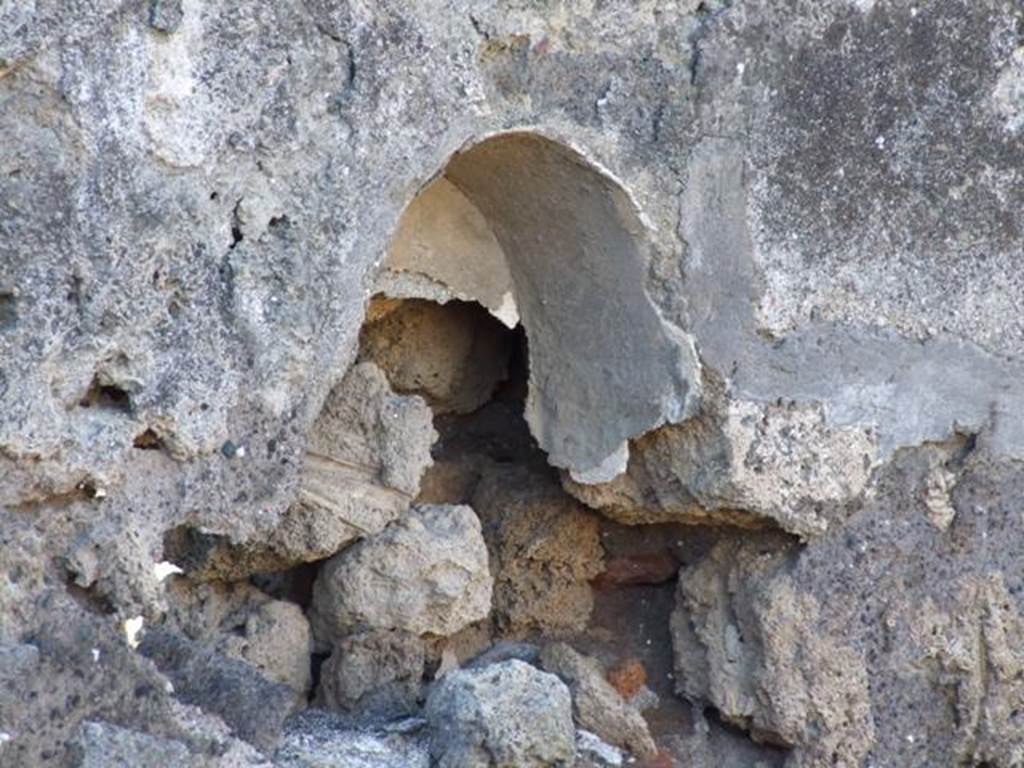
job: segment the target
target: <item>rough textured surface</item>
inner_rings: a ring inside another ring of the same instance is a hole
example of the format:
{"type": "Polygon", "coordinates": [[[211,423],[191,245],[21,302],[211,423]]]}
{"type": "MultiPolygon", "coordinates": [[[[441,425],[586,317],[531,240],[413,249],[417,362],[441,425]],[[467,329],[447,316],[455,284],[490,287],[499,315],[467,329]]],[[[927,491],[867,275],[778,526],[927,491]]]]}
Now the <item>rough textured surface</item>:
{"type": "Polygon", "coordinates": [[[427,743],[422,732],[423,721],[401,721],[377,728],[356,728],[346,721],[321,710],[310,709],[289,720],[281,743],[274,756],[274,767],[279,768],[335,768],[340,765],[349,768],[430,768],[430,756],[427,743]]]}
{"type": "Polygon", "coordinates": [[[569,691],[559,679],[518,660],[510,660],[488,665],[482,668],[455,671],[444,678],[432,689],[427,702],[426,714],[433,730],[430,750],[442,768],[531,768],[571,766],[575,755],[575,733],[572,720],[572,704],[569,691]]]}
{"type": "Polygon", "coordinates": [[[271,680],[286,684],[294,691],[297,700],[305,699],[311,685],[310,655],[312,651],[312,634],[309,624],[299,605],[281,600],[275,600],[244,582],[235,584],[211,583],[192,584],[184,579],[175,579],[169,590],[170,609],[168,616],[171,623],[193,640],[209,641],[219,652],[252,664],[271,680]]]}
{"type": "Polygon", "coordinates": [[[1024,624],[1024,619],[1011,603],[1011,596],[1001,575],[994,574],[979,582],[963,584],[959,587],[958,604],[967,609],[954,616],[944,613],[930,600],[921,606],[914,631],[918,642],[924,649],[925,662],[953,692],[956,728],[953,740],[955,758],[963,762],[1010,766],[1024,761],[1024,723],[1021,718],[1020,703],[1024,694],[1024,650],[1020,645],[1024,624]]]}
{"type": "Polygon", "coordinates": [[[418,636],[402,632],[387,632],[365,632],[348,636],[335,643],[331,655],[321,668],[318,701],[324,706],[350,713],[354,716],[368,718],[390,718],[415,713],[421,696],[425,662],[425,647],[418,636]]]}
{"type": "Polygon", "coordinates": [[[82,723],[72,748],[76,753],[76,765],[80,768],[105,768],[116,765],[157,765],[169,768],[188,768],[197,764],[186,745],[179,741],[154,737],[144,733],[135,732],[107,723],[86,721],[82,723]]]}
{"type": "Polygon", "coordinates": [[[734,730],[725,728],[713,716],[707,716],[700,707],[694,706],[687,720],[691,722],[691,731],[684,736],[676,736],[669,739],[670,747],[668,751],[662,750],[650,763],[651,768],[659,768],[663,765],[681,765],[693,768],[715,768],[719,766],[742,768],[782,768],[787,765],[787,752],[768,745],[756,744],[738,735],[734,730]]]}
{"type": "Polygon", "coordinates": [[[283,513],[276,528],[249,541],[235,544],[225,537],[206,535],[191,529],[176,531],[165,543],[165,555],[182,564],[192,578],[239,579],[260,571],[277,570],[331,556],[352,541],[378,532],[405,510],[418,493],[422,474],[431,463],[430,448],[437,436],[431,424],[432,414],[420,397],[395,395],[382,371],[370,362],[355,365],[327,397],[324,407],[310,431],[297,501],[283,513]]]}
{"type": "Polygon", "coordinates": [[[620,662],[605,672],[606,679],[624,700],[628,701],[632,699],[643,690],[646,679],[646,672],[641,661],[633,657],[620,662]]]}
{"type": "Polygon", "coordinates": [[[625,759],[621,751],[603,741],[594,734],[582,729],[577,729],[576,741],[577,757],[573,768],[617,768],[625,763],[625,759]]]}
{"type": "Polygon", "coordinates": [[[657,750],[642,714],[626,702],[615,688],[605,678],[604,670],[600,663],[579,653],[566,643],[556,643],[546,647],[541,654],[541,663],[545,670],[559,676],[569,687],[572,694],[574,715],[578,724],[613,745],[624,748],[641,758],[653,757],[657,750]]]}
{"type": "Polygon", "coordinates": [[[295,693],[289,686],[269,681],[249,664],[221,655],[210,645],[193,641],[164,629],[155,629],[147,632],[140,646],[141,653],[152,660],[171,682],[177,696],[185,703],[192,704],[221,717],[237,736],[264,750],[273,748],[279,739],[284,722],[294,705],[295,693]]]}
{"type": "Polygon", "coordinates": [[[493,469],[480,481],[471,503],[480,516],[489,548],[491,571],[494,577],[493,616],[500,630],[509,634],[542,631],[556,636],[584,630],[590,615],[594,599],[588,581],[601,571],[603,559],[596,517],[566,496],[549,476],[521,469],[493,469]]]}
{"type": "Polygon", "coordinates": [[[382,532],[353,546],[325,563],[314,586],[313,609],[314,630],[324,639],[339,637],[364,627],[380,630],[399,630],[415,634],[449,635],[490,614],[492,587],[487,554],[478,519],[470,507],[446,505],[413,506],[406,514],[382,532]]]}
{"type": "Polygon", "coordinates": [[[502,343],[502,328],[489,321],[488,316],[478,305],[462,302],[442,306],[434,302],[414,300],[396,302],[387,300],[371,309],[370,321],[364,327],[361,341],[362,357],[379,365],[385,371],[392,386],[399,391],[422,393],[437,413],[469,413],[489,400],[495,388],[507,375],[508,350],[502,343]]]}
{"type": "Polygon", "coordinates": [[[901,765],[925,766],[957,759],[976,764],[989,760],[997,766],[1011,766],[1024,741],[1019,722],[1004,717],[1013,711],[1016,698],[1012,673],[1019,651],[1013,641],[1003,642],[1004,630],[1012,634],[1022,612],[1017,600],[999,601],[1003,589],[1017,597],[1022,589],[1020,554],[998,544],[1021,536],[1019,500],[1024,479],[1014,464],[993,456],[983,441],[960,440],[899,453],[879,479],[877,493],[853,510],[843,529],[811,543],[797,561],[788,583],[801,595],[811,594],[820,610],[815,632],[851,648],[865,661],[876,744],[864,762],[890,760],[901,765]],[[947,531],[936,527],[931,519],[935,465],[956,475],[947,499],[957,514],[947,531]],[[965,653],[956,647],[967,635],[972,638],[965,653]],[[951,645],[939,652],[944,637],[951,645]]]}
{"type": "Polygon", "coordinates": [[[870,431],[828,425],[823,408],[792,403],[762,404],[724,403],[679,426],[663,428],[632,442],[628,470],[607,484],[583,485],[566,476],[564,483],[567,490],[588,505],[617,520],[628,524],[661,522],[728,523],[754,528],[770,523],[806,538],[822,533],[830,522],[824,511],[858,498],[865,490],[877,458],[877,442],[870,431]]]}
{"type": "Polygon", "coordinates": [[[77,618],[42,625],[36,635],[27,636],[21,644],[0,646],[0,703],[1,731],[8,735],[0,745],[0,756],[4,765],[21,766],[43,765],[63,758],[67,743],[76,736],[83,712],[91,712],[93,719],[117,723],[134,730],[172,737],[181,733],[165,688],[166,681],[147,661],[131,651],[112,627],[91,615],[77,615],[71,606],[63,606],[63,616],[77,618]]]}
{"type": "Polygon", "coordinates": [[[749,729],[760,738],[797,747],[796,765],[859,764],[875,742],[865,661],[853,649],[817,630],[818,604],[808,595],[800,595],[788,575],[786,543],[769,540],[721,544],[710,553],[706,560],[680,573],[678,606],[671,619],[679,690],[694,700],[712,704],[724,718],[749,729]]]}
{"type": "MultiPolygon", "coordinates": [[[[66,764],[83,722],[180,743],[206,761],[202,737],[236,757],[246,750],[196,712],[189,730],[165,679],[125,643],[124,621],[158,624],[172,607],[157,568],[183,535],[194,576],[217,553],[221,579],[323,558],[386,525],[404,510],[384,476],[323,470],[332,491],[311,519],[296,513],[318,470],[306,455],[354,360],[371,295],[379,290],[455,303],[475,296],[493,313],[514,306],[529,342],[527,422],[576,497],[627,524],[669,520],[733,526],[741,561],[721,563],[696,544],[732,534],[656,530],[674,540],[704,639],[695,641],[689,697],[719,700],[732,723],[789,745],[776,754],[716,725],[677,735],[695,764],[824,762],[838,749],[856,767],[1019,764],[1019,616],[1024,615],[1021,498],[1024,493],[1024,228],[1024,19],[1018,0],[709,0],[306,2],[295,5],[189,0],[38,0],[0,3],[0,648],[0,763],[18,768],[66,764]],[[751,669],[711,684],[723,667],[720,606],[735,606],[755,641],[735,656],[751,669]],[[827,683],[836,658],[849,659],[842,688],[867,693],[834,702],[827,683]],[[801,539],[772,545],[769,564],[750,551],[776,527],[801,539]],[[873,726],[850,736],[840,711],[861,722],[866,707],[873,726]],[[288,555],[255,558],[286,534],[288,555]],[[747,683],[773,692],[746,705],[747,683]],[[441,202],[451,217],[416,217],[441,202]],[[353,507],[357,489],[377,501],[353,507]],[[775,671],[800,667],[777,687],[775,671]]],[[[419,429],[370,428],[411,469],[425,454],[429,413],[409,399],[401,409],[419,429]]],[[[627,620],[643,608],[607,590],[627,620]]],[[[455,485],[472,496],[476,464],[455,485]]]]}

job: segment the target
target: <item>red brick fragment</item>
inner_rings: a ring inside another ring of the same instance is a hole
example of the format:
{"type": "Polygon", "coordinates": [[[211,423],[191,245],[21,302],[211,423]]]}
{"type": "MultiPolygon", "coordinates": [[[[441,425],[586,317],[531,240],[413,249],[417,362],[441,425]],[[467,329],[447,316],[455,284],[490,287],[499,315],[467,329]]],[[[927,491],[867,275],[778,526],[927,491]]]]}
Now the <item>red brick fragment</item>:
{"type": "Polygon", "coordinates": [[[628,658],[607,671],[606,678],[625,700],[630,700],[639,692],[646,682],[646,672],[641,662],[635,658],[628,658]]]}
{"type": "Polygon", "coordinates": [[[608,558],[605,571],[599,575],[591,582],[593,587],[599,589],[620,586],[651,585],[665,582],[675,577],[680,565],[668,551],[640,553],[608,558]]]}

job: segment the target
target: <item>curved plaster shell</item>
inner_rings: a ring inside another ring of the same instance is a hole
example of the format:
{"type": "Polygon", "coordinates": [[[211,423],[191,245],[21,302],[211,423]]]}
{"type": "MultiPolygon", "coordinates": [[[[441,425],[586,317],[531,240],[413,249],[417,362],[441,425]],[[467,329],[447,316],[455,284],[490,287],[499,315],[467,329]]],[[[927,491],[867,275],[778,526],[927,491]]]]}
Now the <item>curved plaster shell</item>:
{"type": "Polygon", "coordinates": [[[574,150],[537,134],[519,132],[494,135],[453,155],[442,176],[428,185],[406,210],[389,252],[378,288],[391,296],[416,296],[443,301],[453,298],[474,298],[510,326],[518,316],[525,328],[530,342],[530,386],[525,416],[535,437],[553,465],[567,469],[583,483],[608,481],[626,469],[629,439],[664,424],[679,422],[692,412],[699,393],[699,366],[690,339],[662,320],[643,287],[649,255],[646,231],[636,207],[621,186],[574,150]]]}

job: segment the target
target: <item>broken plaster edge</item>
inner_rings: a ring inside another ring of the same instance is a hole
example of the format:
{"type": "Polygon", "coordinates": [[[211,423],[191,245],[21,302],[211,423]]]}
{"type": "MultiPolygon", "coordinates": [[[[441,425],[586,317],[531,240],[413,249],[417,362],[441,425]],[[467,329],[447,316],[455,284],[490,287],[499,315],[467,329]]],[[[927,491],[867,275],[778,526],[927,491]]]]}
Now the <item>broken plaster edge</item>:
{"type": "Polygon", "coordinates": [[[494,317],[509,329],[514,329],[520,322],[516,301],[511,291],[506,291],[502,297],[502,303],[496,307],[485,303],[477,297],[455,289],[446,283],[426,273],[399,268],[390,267],[385,264],[381,269],[374,284],[374,292],[393,299],[421,299],[435,302],[442,305],[454,300],[479,303],[494,317]]]}

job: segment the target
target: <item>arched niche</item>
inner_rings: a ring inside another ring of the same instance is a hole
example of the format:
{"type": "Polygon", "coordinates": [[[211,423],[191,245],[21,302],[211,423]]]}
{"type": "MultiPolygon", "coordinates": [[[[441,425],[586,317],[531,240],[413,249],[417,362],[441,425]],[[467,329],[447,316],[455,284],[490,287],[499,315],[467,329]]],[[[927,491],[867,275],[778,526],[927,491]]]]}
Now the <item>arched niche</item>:
{"type": "Polygon", "coordinates": [[[662,319],[643,287],[649,258],[648,233],[631,199],[618,183],[571,148],[536,133],[514,132],[494,135],[454,153],[440,175],[420,192],[404,213],[384,264],[377,288],[389,296],[426,298],[442,302],[455,298],[476,300],[509,326],[522,322],[528,338],[530,379],[525,416],[533,434],[553,465],[567,469],[580,482],[605,482],[625,470],[629,439],[664,424],[679,422],[693,411],[698,396],[699,366],[690,339],[662,319]]]}

